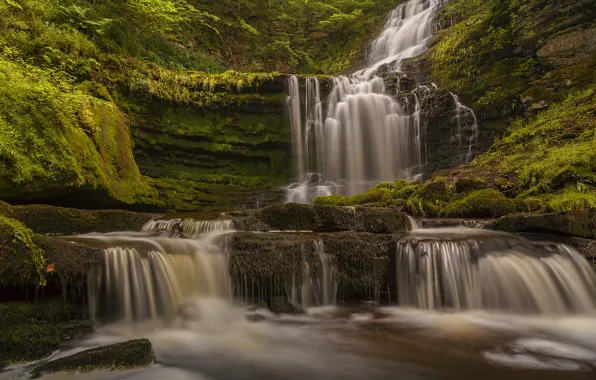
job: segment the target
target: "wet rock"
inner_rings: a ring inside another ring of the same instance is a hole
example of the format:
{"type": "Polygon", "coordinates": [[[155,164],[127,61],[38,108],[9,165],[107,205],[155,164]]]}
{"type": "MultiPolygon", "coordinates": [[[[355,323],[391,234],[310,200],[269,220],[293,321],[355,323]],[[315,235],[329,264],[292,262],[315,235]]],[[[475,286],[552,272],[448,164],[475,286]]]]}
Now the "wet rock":
{"type": "Polygon", "coordinates": [[[367,208],[357,207],[355,210],[355,230],[359,232],[364,232],[380,234],[390,234],[399,232],[408,231],[411,227],[409,219],[405,213],[395,211],[391,209],[379,208],[367,208]]]}
{"type": "Polygon", "coordinates": [[[86,372],[98,369],[124,370],[143,367],[151,365],[155,360],[155,355],[152,349],[151,342],[146,339],[140,339],[92,349],[81,352],[72,356],[55,360],[41,365],[35,368],[30,374],[34,377],[38,377],[44,374],[60,372],[64,371],[69,372],[86,372]]]}
{"type": "Polygon", "coordinates": [[[271,311],[277,314],[286,314],[299,315],[305,313],[304,309],[293,305],[288,301],[287,297],[282,296],[274,297],[272,302],[271,311]]]}
{"type": "Polygon", "coordinates": [[[73,339],[93,332],[93,323],[87,319],[85,310],[66,301],[60,296],[50,299],[46,299],[33,302],[16,302],[0,303],[0,367],[17,362],[26,362],[45,358],[58,349],[61,341],[73,339]]]}
{"type": "Polygon", "coordinates": [[[81,277],[86,276],[90,268],[103,263],[102,249],[74,243],[64,240],[37,235],[32,239],[36,245],[43,250],[47,265],[51,263],[53,272],[64,278],[80,275],[81,277]]]}
{"type": "Polygon", "coordinates": [[[545,232],[559,234],[570,235],[585,238],[596,239],[596,208],[588,209],[553,213],[531,214],[518,214],[506,216],[490,223],[486,228],[510,232],[545,232]]]}
{"type": "Polygon", "coordinates": [[[586,59],[596,51],[596,27],[584,29],[572,29],[559,34],[549,39],[543,47],[537,52],[537,56],[540,62],[546,65],[559,68],[574,65],[586,59]]]}
{"type": "Polygon", "coordinates": [[[43,235],[71,235],[95,232],[101,233],[117,231],[140,231],[141,227],[148,221],[158,216],[157,214],[136,213],[122,210],[101,210],[93,211],[58,207],[43,205],[28,205],[24,206],[13,206],[12,210],[15,219],[19,220],[36,233],[43,235]]]}
{"type": "Polygon", "coordinates": [[[268,206],[258,211],[243,212],[243,216],[235,216],[235,225],[240,229],[247,231],[302,231],[331,232],[352,231],[376,233],[394,233],[406,231],[411,227],[406,214],[391,208],[356,206],[358,207],[347,207],[327,205],[315,205],[289,204],[279,204],[268,206]]]}

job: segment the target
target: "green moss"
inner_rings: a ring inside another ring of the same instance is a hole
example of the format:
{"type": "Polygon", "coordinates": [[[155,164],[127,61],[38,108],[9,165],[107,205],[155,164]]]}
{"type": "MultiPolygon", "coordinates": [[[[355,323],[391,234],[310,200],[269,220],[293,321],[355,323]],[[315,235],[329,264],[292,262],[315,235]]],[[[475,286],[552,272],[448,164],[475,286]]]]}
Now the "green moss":
{"type": "Polygon", "coordinates": [[[463,199],[450,202],[443,208],[439,214],[440,217],[452,218],[457,217],[480,218],[486,218],[499,217],[516,212],[514,202],[508,199],[500,192],[494,189],[485,189],[477,191],[471,193],[463,199]]]}
{"type": "Polygon", "coordinates": [[[60,372],[64,371],[69,372],[86,372],[97,369],[103,369],[122,370],[145,367],[151,365],[155,360],[155,355],[152,349],[151,343],[145,339],[140,339],[92,349],[81,352],[69,357],[58,359],[41,365],[35,368],[31,373],[34,378],[39,377],[43,374],[60,372]]]}
{"type": "Polygon", "coordinates": [[[93,329],[90,323],[81,319],[86,317],[83,312],[61,298],[55,298],[34,302],[20,302],[0,303],[0,367],[18,362],[28,362],[45,358],[58,349],[60,340],[69,339],[91,332],[93,329]]]}
{"type": "Polygon", "coordinates": [[[569,187],[555,193],[542,196],[541,200],[546,203],[545,211],[553,212],[579,210],[589,208],[596,208],[596,189],[588,187],[581,187],[581,185],[579,190],[578,187],[569,187]]]}
{"type": "Polygon", "coordinates": [[[33,243],[33,233],[21,223],[15,220],[0,216],[0,285],[11,285],[30,284],[45,285],[45,278],[44,274],[45,264],[44,252],[33,243]]]}
{"type": "Polygon", "coordinates": [[[332,195],[334,196],[319,197],[315,198],[314,203],[316,205],[325,205],[344,206],[348,206],[351,198],[346,196],[338,195],[332,195]]]}

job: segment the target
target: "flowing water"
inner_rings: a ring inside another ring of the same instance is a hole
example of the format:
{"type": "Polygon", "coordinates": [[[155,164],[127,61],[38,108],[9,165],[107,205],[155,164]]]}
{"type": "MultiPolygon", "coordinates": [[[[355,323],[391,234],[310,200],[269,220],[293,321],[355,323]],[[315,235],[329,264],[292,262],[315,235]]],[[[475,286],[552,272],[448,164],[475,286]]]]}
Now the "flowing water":
{"type": "MultiPolygon", "coordinates": [[[[321,99],[319,80],[313,77],[302,79],[292,76],[288,79],[288,115],[292,133],[293,157],[297,182],[287,187],[287,202],[312,203],[317,196],[325,196],[337,194],[350,195],[361,193],[377,183],[396,179],[421,179],[423,165],[427,164],[425,144],[421,127],[421,109],[419,97],[430,88],[421,86],[412,92],[415,103],[412,108],[407,104],[403,104],[387,91],[384,80],[376,75],[381,71],[400,71],[402,60],[416,56],[425,51],[432,32],[434,14],[439,4],[437,0],[410,0],[393,10],[380,36],[373,42],[368,67],[348,77],[340,76],[333,79],[332,89],[324,108],[321,99]]],[[[454,97],[456,104],[454,112],[458,127],[456,139],[459,146],[467,146],[469,150],[466,160],[472,159],[472,147],[478,135],[478,125],[473,111],[463,105],[454,97]],[[472,137],[462,141],[464,135],[472,137]]]]}
{"type": "MultiPolygon", "coordinates": [[[[321,275],[313,277],[305,259],[301,278],[287,292],[287,298],[307,308],[304,315],[275,315],[265,309],[247,308],[247,299],[236,299],[228,268],[231,252],[229,235],[234,232],[217,220],[203,223],[202,233],[185,238],[175,234],[161,223],[148,224],[142,232],[91,234],[67,238],[71,240],[104,247],[104,263],[89,276],[91,309],[98,326],[97,332],[55,354],[50,360],[70,355],[88,348],[141,337],[150,338],[157,356],[157,364],[148,368],[126,372],[101,371],[74,375],[60,374],[43,376],[48,379],[210,379],[214,380],[301,379],[478,379],[593,379],[596,373],[596,277],[586,260],[571,248],[555,243],[532,243],[518,236],[477,229],[455,228],[430,230],[418,229],[402,236],[394,253],[398,304],[381,307],[336,305],[337,286],[341,281],[335,255],[328,254],[322,241],[314,239],[314,249],[323,269],[321,275]]],[[[0,378],[26,378],[30,366],[20,364],[1,374],[0,378]]]]}

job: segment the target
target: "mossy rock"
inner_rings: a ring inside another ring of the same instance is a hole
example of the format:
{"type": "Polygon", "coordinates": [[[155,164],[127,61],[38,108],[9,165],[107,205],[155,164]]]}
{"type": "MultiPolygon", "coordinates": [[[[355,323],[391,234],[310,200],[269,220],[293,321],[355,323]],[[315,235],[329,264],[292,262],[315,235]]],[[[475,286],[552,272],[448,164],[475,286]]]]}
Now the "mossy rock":
{"type": "MultiPolygon", "coordinates": [[[[33,237],[34,243],[45,252],[46,264],[53,264],[53,272],[61,277],[61,281],[67,281],[71,278],[78,277],[82,282],[91,268],[103,263],[102,249],[90,247],[85,245],[73,243],[68,241],[44,236],[37,235],[33,237]]],[[[62,284],[63,287],[68,284],[62,284]]]]}
{"type": "Polygon", "coordinates": [[[517,212],[526,213],[538,212],[545,209],[546,203],[540,199],[536,198],[518,199],[520,198],[514,200],[517,212]]]}
{"type": "Polygon", "coordinates": [[[358,232],[363,232],[381,234],[390,234],[407,231],[411,229],[410,222],[406,214],[392,209],[386,208],[356,207],[355,212],[355,230],[358,232]]]}
{"type": "Polygon", "coordinates": [[[486,228],[510,232],[544,232],[567,235],[576,236],[584,238],[596,239],[596,209],[590,209],[569,211],[554,213],[518,214],[505,216],[490,223],[486,228]]]}
{"type": "Polygon", "coordinates": [[[421,186],[413,195],[418,197],[428,202],[434,203],[443,202],[447,202],[450,198],[450,196],[446,182],[442,180],[436,181],[430,181],[421,186]]]}
{"type": "Polygon", "coordinates": [[[12,208],[15,218],[22,222],[36,233],[44,235],[71,235],[95,232],[101,233],[119,231],[140,231],[141,227],[148,221],[158,216],[157,214],[136,213],[122,210],[98,210],[94,211],[57,207],[45,205],[28,205],[24,206],[13,206],[12,208]]]}
{"type": "Polygon", "coordinates": [[[350,197],[341,195],[334,195],[332,196],[318,197],[314,199],[314,205],[321,205],[346,206],[350,205],[350,197]]]}
{"type": "Polygon", "coordinates": [[[155,362],[155,355],[150,341],[146,339],[140,339],[92,349],[81,352],[72,356],[55,360],[41,365],[35,368],[31,373],[32,377],[38,377],[44,374],[60,372],[64,371],[69,372],[86,372],[98,369],[125,370],[149,366],[155,362]]]}
{"type": "Polygon", "coordinates": [[[34,234],[19,221],[0,216],[0,285],[13,285],[28,284],[41,285],[45,284],[45,279],[43,271],[45,264],[44,251],[33,242],[34,234]]]}
{"type": "Polygon", "coordinates": [[[349,231],[355,229],[355,212],[353,207],[340,207],[325,205],[315,205],[314,209],[318,219],[318,225],[314,231],[319,232],[326,232],[349,231]]]}
{"type": "Polygon", "coordinates": [[[451,202],[444,207],[439,214],[440,217],[451,218],[463,217],[466,218],[493,218],[515,213],[515,206],[514,202],[508,199],[500,192],[494,189],[485,189],[470,193],[468,196],[461,200],[451,202]]]}
{"type": "Polygon", "coordinates": [[[455,188],[457,193],[465,193],[473,191],[485,189],[487,186],[486,182],[482,179],[460,178],[458,178],[455,183],[455,188]]]}
{"type": "Polygon", "coordinates": [[[32,324],[19,324],[10,328],[0,329],[0,353],[2,357],[0,360],[0,366],[7,365],[18,362],[26,362],[41,359],[48,356],[59,348],[60,337],[59,331],[54,325],[32,324]]]}
{"type": "Polygon", "coordinates": [[[434,202],[424,199],[417,195],[413,195],[409,197],[405,205],[405,210],[411,215],[415,217],[437,217],[441,209],[440,201],[434,201],[434,202]]]}
{"type": "Polygon", "coordinates": [[[87,319],[86,313],[82,308],[78,308],[66,301],[60,297],[32,302],[18,302],[0,303],[0,366],[18,362],[27,362],[45,358],[58,349],[61,341],[78,337],[93,332],[93,323],[87,319]]]}
{"type": "Polygon", "coordinates": [[[295,315],[304,314],[305,310],[301,308],[295,306],[290,303],[286,297],[278,296],[273,298],[271,307],[271,311],[277,314],[290,314],[295,315]]]}
{"type": "Polygon", "coordinates": [[[278,204],[267,206],[260,211],[260,218],[268,225],[274,229],[285,230],[304,231],[306,230],[311,231],[316,229],[319,224],[317,216],[313,207],[309,205],[307,205],[289,203],[287,204],[278,204]]]}

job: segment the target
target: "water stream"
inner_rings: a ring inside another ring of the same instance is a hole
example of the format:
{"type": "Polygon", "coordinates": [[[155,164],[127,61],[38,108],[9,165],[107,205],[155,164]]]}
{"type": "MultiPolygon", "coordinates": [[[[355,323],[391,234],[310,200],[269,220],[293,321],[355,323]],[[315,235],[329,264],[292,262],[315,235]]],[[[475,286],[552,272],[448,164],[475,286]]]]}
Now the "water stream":
{"type": "MultiPolygon", "coordinates": [[[[362,193],[379,182],[391,181],[397,178],[414,180],[422,178],[424,165],[428,163],[421,122],[422,112],[419,97],[431,89],[421,85],[411,93],[415,102],[412,108],[387,91],[384,80],[377,75],[381,72],[400,72],[402,60],[416,56],[427,50],[427,43],[432,36],[432,28],[435,11],[439,5],[438,0],[411,0],[400,5],[392,11],[380,36],[373,42],[367,68],[348,76],[335,77],[327,102],[323,103],[318,79],[314,77],[300,79],[295,76],[289,77],[287,86],[289,95],[287,102],[288,116],[292,133],[292,147],[296,182],[286,188],[287,201],[297,203],[312,203],[315,197],[338,194],[351,195],[362,193]]],[[[472,110],[460,103],[454,95],[455,107],[453,114],[457,122],[456,145],[469,148],[466,160],[472,159],[472,147],[478,136],[478,123],[472,110]]]]}

